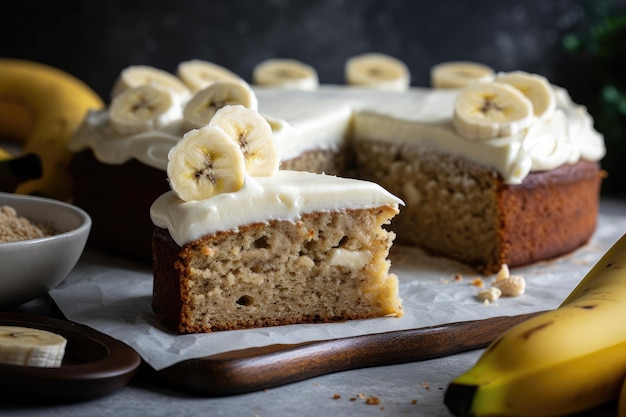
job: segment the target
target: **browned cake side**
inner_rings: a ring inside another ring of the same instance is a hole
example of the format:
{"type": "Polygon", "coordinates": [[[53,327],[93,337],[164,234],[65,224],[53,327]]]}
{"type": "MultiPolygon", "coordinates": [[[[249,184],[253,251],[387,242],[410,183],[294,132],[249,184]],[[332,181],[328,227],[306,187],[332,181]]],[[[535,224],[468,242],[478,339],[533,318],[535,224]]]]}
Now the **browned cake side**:
{"type": "Polygon", "coordinates": [[[90,244],[111,253],[150,261],[151,257],[150,238],[154,227],[149,214],[150,207],[157,197],[170,189],[165,172],[145,165],[133,159],[121,165],[112,165],[99,162],[94,156],[91,150],[85,150],[74,155],[69,167],[70,172],[74,180],[73,195],[73,203],[82,208],[91,216],[93,221],[89,239],[90,244]]]}
{"type": "Polygon", "coordinates": [[[502,184],[499,189],[499,202],[501,221],[502,262],[512,265],[522,265],[556,257],[566,254],[583,245],[590,239],[596,227],[599,210],[599,198],[602,173],[599,163],[581,162],[571,165],[565,165],[550,171],[531,173],[521,185],[506,186],[502,184]]]}
{"type": "Polygon", "coordinates": [[[433,254],[452,258],[475,267],[479,272],[495,273],[503,263],[513,266],[523,265],[565,254],[585,243],[591,237],[597,220],[601,172],[598,164],[582,162],[548,171],[531,173],[521,185],[506,185],[495,171],[459,158],[423,150],[407,144],[395,145],[384,143],[357,141],[355,145],[360,173],[363,178],[377,182],[404,201],[406,205],[391,226],[398,234],[398,242],[420,246],[433,254]]]}
{"type": "Polygon", "coordinates": [[[242,227],[238,232],[224,232],[204,237],[181,248],[171,238],[167,230],[156,228],[153,236],[154,270],[153,309],[163,323],[181,333],[205,332],[299,323],[328,322],[402,314],[397,278],[389,272],[388,254],[394,235],[383,228],[398,211],[387,206],[372,209],[307,215],[297,222],[279,221],[242,227]]]}

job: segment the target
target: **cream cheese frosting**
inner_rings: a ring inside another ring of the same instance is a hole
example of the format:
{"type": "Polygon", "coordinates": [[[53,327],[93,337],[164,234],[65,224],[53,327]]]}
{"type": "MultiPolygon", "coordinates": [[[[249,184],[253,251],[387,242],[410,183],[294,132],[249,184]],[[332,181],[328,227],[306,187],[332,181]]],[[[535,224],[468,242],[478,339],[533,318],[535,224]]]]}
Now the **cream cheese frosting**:
{"type": "Polygon", "coordinates": [[[150,209],[151,219],[156,226],[167,229],[174,240],[180,246],[206,235],[221,231],[237,231],[239,226],[275,220],[297,221],[305,214],[322,211],[326,212],[341,211],[351,209],[364,209],[382,206],[398,207],[403,202],[377,184],[367,181],[344,178],[328,175],[284,170],[270,177],[254,177],[246,176],[243,187],[235,192],[218,194],[207,199],[199,201],[183,201],[172,191],[165,193],[155,200],[150,209]]]}
{"type": "MultiPolygon", "coordinates": [[[[277,148],[283,160],[291,159],[311,149],[336,149],[349,137],[353,140],[369,140],[398,143],[407,142],[435,151],[457,155],[496,170],[508,184],[520,184],[529,172],[547,170],[580,160],[599,161],[606,152],[603,136],[593,129],[593,120],[584,107],[574,103],[563,88],[553,86],[557,99],[557,109],[553,117],[545,121],[537,119],[529,128],[513,136],[481,141],[466,139],[457,132],[451,123],[457,90],[413,88],[403,92],[373,90],[365,88],[327,85],[313,91],[298,91],[268,88],[254,88],[259,104],[259,112],[266,117],[273,129],[277,148]]],[[[70,144],[70,149],[75,152],[88,148],[92,149],[97,159],[104,163],[121,164],[134,158],[149,166],[165,170],[167,163],[167,152],[182,136],[180,123],[173,123],[164,129],[121,137],[115,134],[108,126],[106,110],[90,113],[70,144]]]]}

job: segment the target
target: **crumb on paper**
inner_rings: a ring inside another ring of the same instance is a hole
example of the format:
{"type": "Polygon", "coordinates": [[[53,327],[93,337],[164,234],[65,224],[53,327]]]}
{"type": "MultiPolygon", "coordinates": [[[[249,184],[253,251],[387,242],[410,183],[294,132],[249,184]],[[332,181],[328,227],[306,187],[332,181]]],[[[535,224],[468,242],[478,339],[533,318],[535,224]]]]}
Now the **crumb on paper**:
{"type": "Polygon", "coordinates": [[[412,405],[416,405],[417,404],[417,400],[415,399],[414,398],[411,402],[412,405]]]}
{"type": "Polygon", "coordinates": [[[494,283],[494,287],[500,289],[503,296],[510,297],[514,297],[519,296],[524,294],[526,285],[525,281],[523,277],[518,275],[512,275],[508,277],[494,283]]]}
{"type": "Polygon", "coordinates": [[[341,397],[341,395],[337,393],[334,393],[332,397],[334,399],[340,399],[341,397]]]}
{"type": "Polygon", "coordinates": [[[461,282],[463,280],[463,276],[460,274],[458,273],[454,275],[454,281],[457,282],[461,282]]]}
{"type": "Polygon", "coordinates": [[[477,296],[480,302],[481,301],[482,301],[487,305],[497,300],[502,295],[502,291],[498,288],[496,287],[493,287],[479,291],[477,296]]]}
{"type": "Polygon", "coordinates": [[[476,277],[471,281],[471,285],[475,286],[479,288],[483,288],[484,286],[484,282],[482,278],[478,277],[476,277]]]}
{"type": "Polygon", "coordinates": [[[365,399],[365,404],[370,405],[376,405],[380,404],[380,400],[378,397],[374,396],[370,396],[365,399]]]}
{"type": "Polygon", "coordinates": [[[429,390],[430,388],[430,386],[428,382],[422,382],[421,386],[422,385],[426,390],[429,390]]]}

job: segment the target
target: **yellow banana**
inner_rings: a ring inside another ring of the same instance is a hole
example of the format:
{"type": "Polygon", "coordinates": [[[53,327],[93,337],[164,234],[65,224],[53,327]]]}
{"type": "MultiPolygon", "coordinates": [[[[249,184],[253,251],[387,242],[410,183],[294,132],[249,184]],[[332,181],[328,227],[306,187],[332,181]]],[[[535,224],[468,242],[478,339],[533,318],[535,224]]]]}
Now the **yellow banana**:
{"type": "Polygon", "coordinates": [[[558,308],[530,319],[512,328],[497,339],[488,347],[473,367],[450,383],[445,394],[444,401],[450,411],[458,416],[558,416],[580,412],[617,399],[626,375],[626,327],[622,321],[626,315],[626,235],[624,235],[597,263],[558,308]]]}
{"type": "Polygon", "coordinates": [[[67,144],[73,133],[90,109],[98,109],[104,106],[102,99],[87,85],[73,76],[59,69],[36,62],[8,58],[0,60],[0,118],[0,137],[9,138],[21,144],[21,154],[35,154],[40,157],[43,170],[40,178],[26,180],[13,189],[1,190],[26,194],[38,194],[59,199],[68,199],[71,188],[71,179],[66,169],[72,156],[67,144]]]}

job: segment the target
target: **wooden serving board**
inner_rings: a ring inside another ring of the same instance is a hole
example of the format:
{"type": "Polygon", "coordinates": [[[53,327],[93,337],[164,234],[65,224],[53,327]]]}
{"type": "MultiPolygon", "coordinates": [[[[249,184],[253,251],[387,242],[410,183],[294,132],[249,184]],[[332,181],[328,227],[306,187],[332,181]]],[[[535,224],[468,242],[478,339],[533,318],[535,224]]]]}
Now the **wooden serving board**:
{"type": "Polygon", "coordinates": [[[232,351],[197,359],[187,360],[155,372],[158,378],[177,389],[197,395],[208,396],[221,396],[245,393],[269,388],[339,371],[411,362],[441,357],[485,347],[507,329],[542,312],[537,312],[516,316],[502,316],[479,320],[450,323],[428,327],[288,345],[276,345],[232,351]]]}

